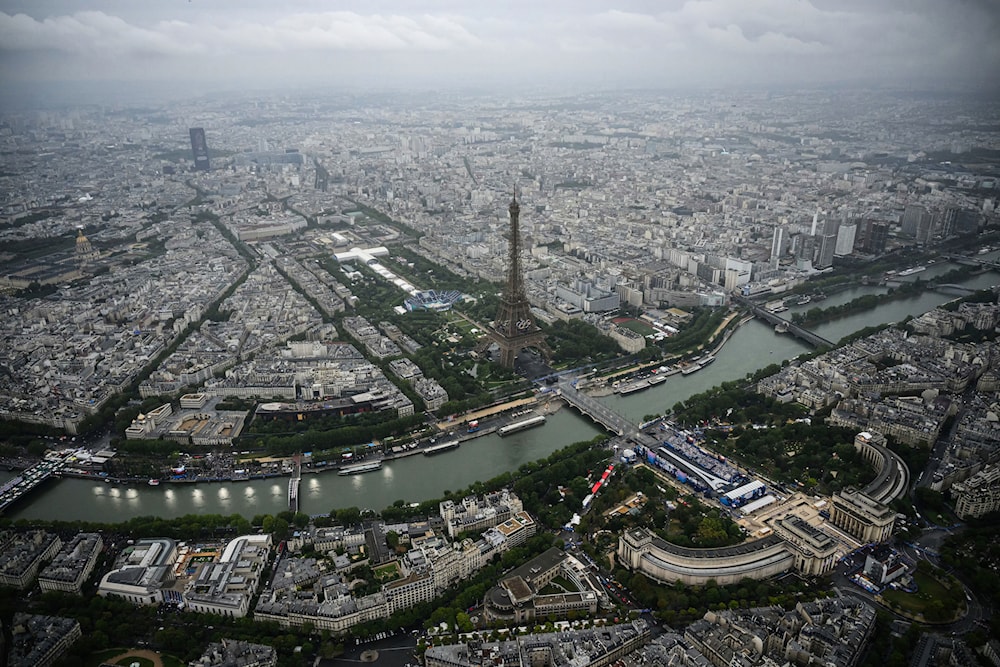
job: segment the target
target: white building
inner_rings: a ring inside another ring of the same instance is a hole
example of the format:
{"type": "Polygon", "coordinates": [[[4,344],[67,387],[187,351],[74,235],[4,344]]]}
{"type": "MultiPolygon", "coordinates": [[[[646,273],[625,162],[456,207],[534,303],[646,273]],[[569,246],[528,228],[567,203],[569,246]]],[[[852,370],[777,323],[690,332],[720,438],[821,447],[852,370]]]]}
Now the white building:
{"type": "Polygon", "coordinates": [[[857,223],[849,223],[841,224],[837,233],[837,237],[834,252],[834,256],[844,256],[852,254],[855,243],[857,228],[857,223]]]}
{"type": "Polygon", "coordinates": [[[177,546],[174,540],[167,538],[153,538],[138,541],[135,545],[127,547],[120,558],[120,565],[103,577],[98,588],[98,595],[118,597],[140,605],[152,605],[161,603],[164,599],[162,589],[174,584],[173,565],[177,555],[177,546]]]}
{"type": "Polygon", "coordinates": [[[218,562],[204,565],[185,589],[183,598],[189,610],[240,618],[246,616],[251,598],[257,589],[261,574],[267,564],[271,545],[271,534],[240,536],[228,544],[218,562]]]}

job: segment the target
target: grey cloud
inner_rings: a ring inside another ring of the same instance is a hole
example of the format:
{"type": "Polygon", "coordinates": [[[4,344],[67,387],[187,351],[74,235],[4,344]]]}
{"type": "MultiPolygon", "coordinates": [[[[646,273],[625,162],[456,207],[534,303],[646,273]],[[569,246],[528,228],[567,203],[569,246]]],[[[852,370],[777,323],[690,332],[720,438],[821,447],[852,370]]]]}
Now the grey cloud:
{"type": "Polygon", "coordinates": [[[120,54],[124,53],[178,55],[190,52],[190,46],[178,42],[164,23],[148,29],[131,24],[118,17],[101,12],[85,11],[73,14],[37,20],[24,14],[10,15],[0,12],[0,50],[55,50],[74,54],[89,53],[120,54]]]}
{"type": "Polygon", "coordinates": [[[578,0],[471,2],[455,0],[342,0],[332,12],[319,0],[280,3],[246,0],[138,3],[115,0],[84,0],[80,3],[55,0],[7,0],[22,13],[0,13],[0,77],[76,77],[113,79],[143,76],[182,79],[196,70],[200,76],[281,78],[282,67],[303,78],[322,68],[323,79],[379,77],[392,73],[434,83],[462,78],[486,81],[504,75],[569,79],[595,78],[629,84],[691,83],[707,79],[729,82],[869,81],[874,74],[902,82],[918,79],[945,81],[956,75],[996,82],[1000,61],[996,0],[578,0]],[[23,62],[26,53],[47,67],[14,68],[10,65],[23,62]],[[301,62],[311,55],[331,56],[323,68],[301,62]],[[266,65],[252,71],[238,63],[250,60],[266,65]],[[84,3],[90,11],[72,11],[84,3]]]}
{"type": "Polygon", "coordinates": [[[106,13],[89,11],[38,20],[24,14],[10,15],[0,12],[0,48],[7,50],[36,50],[49,49],[73,52],[156,52],[166,55],[179,55],[225,48],[278,50],[314,49],[349,50],[439,50],[475,46],[479,41],[452,18],[441,16],[360,15],[352,12],[332,12],[285,15],[273,21],[221,21],[217,23],[191,23],[178,20],[157,22],[148,27],[142,27],[106,13]]]}

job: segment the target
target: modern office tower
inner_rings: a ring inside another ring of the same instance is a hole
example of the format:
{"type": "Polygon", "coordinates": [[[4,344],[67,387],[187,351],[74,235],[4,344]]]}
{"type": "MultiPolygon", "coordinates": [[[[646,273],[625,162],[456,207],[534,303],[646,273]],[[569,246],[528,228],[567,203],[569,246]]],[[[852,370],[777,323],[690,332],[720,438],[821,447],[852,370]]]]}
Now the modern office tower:
{"type": "Polygon", "coordinates": [[[770,269],[777,269],[781,257],[784,253],[789,241],[788,233],[786,228],[782,226],[776,226],[773,231],[772,241],[770,255],[770,269]]]}
{"type": "Polygon", "coordinates": [[[827,218],[823,223],[823,228],[822,235],[819,239],[819,246],[814,263],[816,268],[824,268],[832,266],[834,254],[836,248],[837,236],[840,226],[840,220],[832,218],[827,218]]]}
{"type": "Polygon", "coordinates": [[[963,209],[956,206],[949,206],[941,212],[938,222],[938,230],[943,238],[954,235],[961,235],[977,233],[980,221],[980,216],[978,212],[973,209],[963,209]]]}
{"type": "Polygon", "coordinates": [[[795,234],[789,234],[786,252],[794,257],[798,257],[799,252],[805,236],[804,234],[797,233],[795,234]]]}
{"type": "Polygon", "coordinates": [[[189,131],[195,170],[203,171],[209,171],[210,167],[209,162],[209,157],[204,128],[190,128],[189,131]]]}
{"type": "Polygon", "coordinates": [[[800,235],[800,241],[797,247],[795,255],[797,260],[807,260],[811,262],[815,253],[816,241],[815,237],[811,235],[800,235]]]}
{"type": "Polygon", "coordinates": [[[933,212],[926,211],[920,217],[915,235],[915,239],[918,244],[929,244],[932,238],[936,227],[935,223],[938,216],[933,212]]]}
{"type": "Polygon", "coordinates": [[[939,219],[939,229],[942,237],[948,237],[958,232],[958,222],[961,210],[954,206],[950,206],[941,212],[939,219]]]}
{"type": "Polygon", "coordinates": [[[544,334],[535,321],[532,315],[524,284],[521,263],[521,243],[519,223],[520,208],[515,193],[514,197],[509,206],[511,226],[506,284],[496,316],[492,324],[488,329],[484,344],[496,343],[500,350],[500,364],[511,369],[519,352],[526,348],[534,348],[548,356],[552,354],[545,341],[544,334]]]}
{"type": "Polygon", "coordinates": [[[903,235],[915,238],[921,225],[921,221],[928,213],[925,207],[921,205],[912,204],[906,206],[901,216],[900,222],[901,226],[901,232],[903,235]]]}
{"type": "Polygon", "coordinates": [[[317,161],[315,161],[315,172],[314,189],[325,192],[328,190],[330,179],[329,171],[321,164],[317,161]]]}
{"type": "Polygon", "coordinates": [[[855,243],[857,230],[857,225],[854,221],[841,224],[837,234],[834,253],[835,256],[843,256],[850,255],[853,251],[855,243]]]}
{"type": "Polygon", "coordinates": [[[874,255],[880,255],[885,253],[888,238],[889,224],[885,222],[867,219],[861,223],[860,232],[859,246],[862,252],[874,255]]]}

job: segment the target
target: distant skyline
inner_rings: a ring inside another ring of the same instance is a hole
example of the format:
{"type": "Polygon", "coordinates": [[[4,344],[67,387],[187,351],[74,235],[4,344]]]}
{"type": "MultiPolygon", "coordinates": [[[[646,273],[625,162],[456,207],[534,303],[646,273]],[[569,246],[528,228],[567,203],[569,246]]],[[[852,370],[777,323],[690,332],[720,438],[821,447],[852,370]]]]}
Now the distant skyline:
{"type": "Polygon", "coordinates": [[[1000,0],[517,0],[497,2],[446,0],[297,1],[278,3],[268,0],[4,0],[0,13],[0,83],[5,86],[53,82],[128,82],[175,87],[181,83],[200,93],[212,87],[264,89],[275,86],[345,86],[373,88],[552,86],[614,88],[821,86],[825,84],[1000,91],[1000,0]]]}

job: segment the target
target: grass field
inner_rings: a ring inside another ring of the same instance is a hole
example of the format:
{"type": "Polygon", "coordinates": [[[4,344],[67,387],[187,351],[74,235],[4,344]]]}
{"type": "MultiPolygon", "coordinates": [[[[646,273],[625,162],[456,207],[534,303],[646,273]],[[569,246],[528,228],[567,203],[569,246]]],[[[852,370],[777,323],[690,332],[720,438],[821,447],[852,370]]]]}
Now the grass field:
{"type": "Polygon", "coordinates": [[[473,324],[464,318],[454,313],[448,312],[446,315],[447,322],[451,327],[464,333],[469,333],[473,328],[477,328],[473,324]]]}
{"type": "Polygon", "coordinates": [[[617,318],[613,320],[615,324],[623,328],[628,329],[640,335],[645,336],[655,334],[656,330],[642,321],[631,318],[617,318]]]}
{"type": "Polygon", "coordinates": [[[552,583],[570,592],[579,592],[579,588],[574,584],[566,578],[561,576],[556,576],[552,581],[552,583]]]}
{"type": "Polygon", "coordinates": [[[400,572],[399,567],[394,563],[388,563],[388,564],[374,568],[373,572],[376,578],[380,582],[390,581],[400,577],[400,572]]]}
{"type": "Polygon", "coordinates": [[[956,616],[963,602],[963,593],[959,590],[947,586],[930,574],[917,569],[913,576],[918,588],[916,593],[908,593],[897,590],[887,590],[882,594],[882,598],[904,612],[913,615],[923,615],[929,620],[947,620],[956,616]]]}

